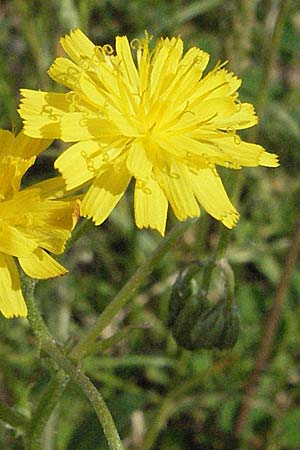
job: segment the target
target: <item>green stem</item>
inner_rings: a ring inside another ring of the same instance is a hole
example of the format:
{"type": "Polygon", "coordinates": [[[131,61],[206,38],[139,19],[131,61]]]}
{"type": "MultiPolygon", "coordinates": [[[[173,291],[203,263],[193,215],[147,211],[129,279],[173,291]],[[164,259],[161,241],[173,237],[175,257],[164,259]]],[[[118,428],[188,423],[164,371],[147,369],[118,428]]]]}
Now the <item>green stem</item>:
{"type": "Polygon", "coordinates": [[[109,446],[110,450],[122,450],[123,448],[119,435],[111,415],[101,395],[87,376],[83,373],[79,367],[75,366],[73,362],[63,351],[57,344],[51,335],[34,301],[34,289],[36,282],[27,278],[23,281],[24,293],[28,310],[28,320],[43,349],[53,360],[60,367],[67,373],[70,377],[82,390],[90,401],[95,410],[101,424],[109,446]]]}
{"type": "Polygon", "coordinates": [[[24,429],[27,425],[28,421],[27,417],[15,411],[4,403],[0,402],[0,421],[1,421],[9,425],[14,428],[20,428],[24,429]]]}
{"type": "Polygon", "coordinates": [[[54,409],[61,397],[69,380],[69,376],[62,370],[59,370],[56,375],[51,380],[44,391],[31,417],[31,419],[27,427],[26,432],[25,441],[26,441],[28,450],[41,449],[41,436],[54,409]]]}
{"type": "Polygon", "coordinates": [[[156,411],[155,418],[149,428],[143,444],[143,450],[149,450],[153,448],[162,429],[165,428],[166,424],[170,418],[179,408],[180,404],[189,393],[194,397],[195,393],[201,391],[200,386],[204,386],[207,380],[212,378],[210,377],[219,370],[219,362],[210,365],[202,375],[202,377],[195,375],[191,378],[187,378],[183,372],[184,368],[188,367],[190,355],[184,350],[182,354],[183,358],[179,362],[181,367],[174,370],[173,384],[174,388],[169,391],[156,411]],[[178,371],[181,369],[183,370],[181,376],[178,371]]]}
{"type": "Polygon", "coordinates": [[[229,240],[230,235],[230,231],[221,223],[219,223],[219,231],[218,233],[219,237],[217,245],[213,254],[210,258],[207,264],[204,269],[203,276],[201,285],[204,292],[208,292],[210,283],[211,281],[212,273],[216,265],[217,260],[223,257],[229,240]]]}
{"type": "Polygon", "coordinates": [[[58,365],[66,371],[70,377],[82,390],[90,401],[94,408],[101,424],[109,446],[110,450],[122,450],[123,448],[119,435],[110,413],[101,395],[87,376],[82,372],[80,368],[75,366],[68,357],[64,354],[62,350],[51,341],[47,340],[43,345],[43,349],[55,360],[58,365]]]}
{"type": "Polygon", "coordinates": [[[168,395],[163,402],[153,422],[151,427],[148,432],[145,438],[143,445],[143,450],[150,450],[153,446],[161,430],[165,425],[171,415],[174,408],[174,400],[168,395]]]}
{"type": "Polygon", "coordinates": [[[81,359],[85,354],[89,352],[89,348],[100,335],[104,328],[110,323],[113,318],[128,302],[132,297],[136,289],[140,287],[145,279],[159,262],[180,235],[190,226],[191,220],[187,220],[184,222],[178,222],[161,242],[152,254],[127,282],[115,297],[104,310],[96,321],[94,325],[87,334],[74,348],[71,353],[71,357],[75,359],[81,359]]]}
{"type": "Polygon", "coordinates": [[[66,251],[73,246],[76,241],[84,234],[91,225],[92,224],[90,220],[86,219],[81,219],[81,222],[77,225],[70,238],[67,242],[66,247],[66,251]]]}
{"type": "Polygon", "coordinates": [[[218,263],[218,264],[222,271],[225,277],[226,291],[226,304],[228,309],[231,309],[232,305],[233,304],[235,300],[234,293],[234,288],[235,282],[234,277],[234,273],[231,267],[227,261],[226,259],[221,259],[218,263]]]}
{"type": "Polygon", "coordinates": [[[131,334],[135,332],[142,329],[146,329],[150,327],[146,326],[138,326],[140,327],[130,325],[115,333],[115,334],[110,337],[94,343],[89,349],[89,355],[93,354],[94,355],[98,353],[102,353],[119,343],[122,340],[127,338],[133,335],[131,334]]]}
{"type": "MultiPolygon", "coordinates": [[[[39,403],[34,413],[34,417],[39,419],[32,422],[28,428],[28,440],[30,444],[29,450],[40,450],[40,437],[45,424],[49,418],[56,404],[63,392],[66,382],[67,375],[62,376],[62,372],[58,372],[54,379],[50,382],[39,403]],[[47,409],[42,407],[47,403],[47,409]]],[[[181,233],[183,233],[190,224],[190,222],[178,223],[174,228],[146,262],[128,282],[115,298],[114,303],[114,309],[110,308],[110,314],[113,310],[113,315],[122,307],[131,297],[135,289],[142,283],[144,279],[151,271],[181,233]]],[[[31,322],[34,323],[33,328],[40,341],[43,342],[43,338],[52,339],[52,338],[39,314],[34,314],[34,308],[29,315],[31,322]]],[[[78,358],[82,355],[89,352],[94,349],[93,343],[95,338],[88,339],[88,345],[79,343],[77,347],[73,351],[71,356],[75,356],[78,358]]],[[[68,243],[68,249],[80,237],[89,225],[91,221],[85,220],[79,226],[68,243]]],[[[35,282],[27,279],[24,285],[30,288],[25,297],[29,298],[33,293],[35,282]]],[[[104,320],[111,320],[106,312],[104,320]]],[[[101,327],[105,324],[102,317],[101,327]]],[[[96,338],[98,337],[98,330],[95,334],[96,338]]],[[[83,340],[84,344],[87,341],[83,340]]]]}
{"type": "MultiPolygon", "coordinates": [[[[155,419],[152,423],[149,428],[143,444],[143,450],[149,450],[154,447],[154,445],[161,431],[166,425],[169,419],[172,415],[177,410],[180,399],[184,397],[188,391],[194,392],[198,389],[199,391],[199,385],[204,381],[196,375],[193,378],[183,382],[176,369],[174,373],[174,384],[176,387],[168,392],[167,396],[164,398],[155,415],[155,419]]],[[[211,373],[211,368],[209,368],[205,374],[211,373]]],[[[188,354],[183,351],[184,357],[188,354]]]]}
{"type": "MultiPolygon", "coordinates": [[[[100,316],[94,327],[89,334],[87,338],[83,339],[74,349],[71,355],[73,357],[79,358],[93,349],[93,343],[111,319],[130,299],[133,293],[141,284],[147,275],[149,274],[179,236],[190,226],[190,220],[182,223],[178,223],[161,243],[151,256],[130,279],[113,301],[113,305],[100,316]]],[[[30,450],[39,450],[39,446],[33,447],[33,445],[39,445],[40,437],[42,430],[64,389],[66,379],[60,379],[63,373],[59,372],[56,376],[49,384],[33,416],[38,417],[39,411],[41,415],[41,424],[38,419],[34,427],[32,423],[27,430],[32,432],[30,450]],[[48,408],[43,410],[43,406],[46,402],[48,408]]],[[[35,333],[41,342],[52,338],[44,322],[36,308],[33,301],[32,308],[28,304],[29,318],[35,333]]],[[[68,243],[68,248],[79,238],[89,225],[90,221],[84,220],[81,224],[68,243]]],[[[33,295],[33,291],[35,283],[31,280],[27,280],[24,285],[30,288],[26,293],[26,297],[30,300],[33,295]]],[[[44,345],[43,348],[47,351],[44,345]]],[[[59,362],[54,358],[57,363],[59,362]]]]}

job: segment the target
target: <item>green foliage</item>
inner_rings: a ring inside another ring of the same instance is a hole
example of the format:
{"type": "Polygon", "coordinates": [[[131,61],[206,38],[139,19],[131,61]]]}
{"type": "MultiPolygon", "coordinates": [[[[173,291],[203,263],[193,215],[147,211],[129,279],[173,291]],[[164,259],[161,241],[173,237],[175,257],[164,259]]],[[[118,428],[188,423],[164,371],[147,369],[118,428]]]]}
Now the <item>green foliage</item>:
{"type": "MultiPolygon", "coordinates": [[[[299,311],[300,275],[295,271],[288,290],[268,364],[265,368],[238,448],[234,434],[234,426],[246,384],[252,372],[265,330],[265,324],[281,278],[291,237],[295,211],[299,207],[300,127],[299,61],[300,17],[296,0],[291,3],[272,74],[264,115],[259,124],[257,141],[280,156],[280,169],[243,169],[242,174],[232,171],[226,182],[229,190],[241,180],[240,201],[241,220],[237,227],[228,233],[230,240],[224,254],[235,270],[236,286],[235,296],[240,309],[241,329],[239,340],[233,350],[188,352],[177,347],[168,327],[168,305],[171,288],[179,271],[192,261],[209,257],[215,249],[219,229],[216,222],[204,215],[185,232],[183,236],[158,265],[129,303],[102,332],[101,339],[82,363],[82,368],[100,390],[108,405],[128,449],[182,450],[195,449],[296,449],[300,447],[299,373],[300,316],[299,311]],[[115,339],[105,341],[115,334],[115,339]]],[[[33,1],[12,0],[2,2],[0,10],[0,127],[20,129],[21,123],[16,112],[21,87],[58,90],[45,71],[61,50],[57,45],[58,38],[78,25],[97,43],[113,42],[115,34],[129,34],[130,38],[143,35],[145,29],[155,36],[181,34],[188,46],[201,46],[212,54],[212,67],[219,60],[229,59],[229,66],[243,77],[242,100],[253,102],[259,97],[264,58],[263,50],[278,3],[274,1],[264,2],[220,1],[212,0],[194,1],[96,0],[33,1]]],[[[83,336],[126,281],[149,256],[161,239],[154,231],[138,231],[133,224],[131,199],[129,195],[122,200],[106,224],[97,228],[92,226],[62,258],[71,273],[63,279],[38,283],[37,291],[38,303],[51,332],[58,341],[70,348],[83,336]]],[[[56,369],[45,355],[41,355],[26,320],[0,318],[0,400],[28,419],[56,369]]],[[[95,414],[79,389],[70,383],[45,430],[43,450],[104,450],[108,448],[95,414]]],[[[21,428],[6,427],[3,420],[0,424],[0,449],[23,450],[21,428]]],[[[40,156],[37,170],[31,173],[31,180],[47,178],[60,147],[56,143],[50,151],[40,156]]],[[[220,287],[217,280],[214,286],[217,297],[220,287]]],[[[175,221],[171,215],[169,229],[175,221]]]]}

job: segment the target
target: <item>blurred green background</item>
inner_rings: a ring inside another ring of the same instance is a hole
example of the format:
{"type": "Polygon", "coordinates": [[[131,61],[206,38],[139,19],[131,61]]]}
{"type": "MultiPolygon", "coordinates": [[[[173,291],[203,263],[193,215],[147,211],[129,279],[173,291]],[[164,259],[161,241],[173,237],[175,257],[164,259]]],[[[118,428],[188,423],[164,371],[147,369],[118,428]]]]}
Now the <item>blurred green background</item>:
{"type": "MultiPolygon", "coordinates": [[[[155,37],[181,35],[186,47],[198,46],[211,54],[210,69],[219,61],[228,60],[228,68],[242,78],[241,99],[256,104],[260,117],[260,125],[243,136],[264,145],[266,150],[279,154],[281,165],[278,169],[243,169],[241,173],[226,170],[222,175],[230,196],[238,183],[240,196],[234,200],[242,214],[238,226],[228,233],[226,256],[234,269],[236,280],[236,297],[241,311],[241,335],[234,350],[189,352],[178,348],[167,327],[169,293],[177,272],[191,261],[207,257],[214,250],[221,227],[204,213],[199,221],[193,224],[148,278],[144,286],[101,336],[108,337],[125,327],[130,327],[128,336],[108,349],[100,349],[83,361],[83,368],[104,395],[127,449],[160,450],[252,449],[285,450],[300,448],[300,275],[296,261],[289,259],[294,234],[298,232],[300,145],[300,12],[299,1],[217,0],[188,1],[104,0],[5,0],[0,3],[0,127],[19,130],[22,125],[16,111],[21,87],[57,91],[62,89],[48,77],[46,71],[56,56],[63,54],[57,40],[72,28],[80,27],[96,44],[114,43],[114,36],[125,34],[131,39],[142,36],[145,29],[155,37]],[[273,330],[274,334],[264,355],[260,353],[273,330]],[[246,413],[241,410],[241,404],[248,406],[246,413]]],[[[61,259],[71,273],[59,280],[41,282],[37,287],[39,305],[50,330],[60,343],[77,341],[127,280],[160,242],[161,238],[155,231],[135,229],[132,210],[132,195],[129,191],[105,224],[97,228],[91,225],[84,236],[61,259]]],[[[0,318],[0,400],[28,416],[50,379],[47,358],[41,356],[26,320],[0,318]]],[[[95,414],[79,389],[70,384],[45,430],[43,450],[104,450],[108,448],[95,414]]],[[[62,146],[56,142],[38,161],[26,183],[53,176],[53,162],[62,146]]],[[[20,434],[0,421],[0,448],[4,450],[22,450],[23,446],[20,434]]],[[[176,222],[170,214],[168,229],[176,222]]]]}

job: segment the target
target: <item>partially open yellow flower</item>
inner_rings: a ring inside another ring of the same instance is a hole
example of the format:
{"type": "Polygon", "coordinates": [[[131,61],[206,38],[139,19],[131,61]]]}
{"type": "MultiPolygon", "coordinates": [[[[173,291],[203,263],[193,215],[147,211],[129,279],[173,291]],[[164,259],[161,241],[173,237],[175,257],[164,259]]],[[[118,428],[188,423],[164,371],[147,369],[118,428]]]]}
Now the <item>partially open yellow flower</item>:
{"type": "Polygon", "coordinates": [[[239,101],[237,91],[241,84],[239,79],[219,64],[204,77],[203,72],[208,63],[209,55],[198,48],[192,48],[183,55],[183,41],[179,38],[158,40],[153,50],[149,51],[149,37],[133,41],[130,45],[126,37],[116,37],[115,51],[110,45],[96,46],[78,29],[61,39],[61,44],[71,59],[57,58],[49,71],[50,77],[72,90],[65,94],[60,94],[22,90],[23,97],[19,112],[24,121],[25,133],[32,137],[45,138],[59,138],[66,142],[78,142],[65,151],[57,160],[55,164],[65,179],[69,190],[89,183],[89,188],[82,202],[82,213],[99,224],[103,222],[123,195],[131,179],[135,178],[134,201],[135,220],[138,227],[151,227],[164,234],[169,203],[179,221],[200,215],[199,205],[230,229],[236,224],[239,215],[228,198],[215,165],[238,169],[242,166],[263,166],[276,167],[278,163],[276,155],[268,153],[260,146],[242,141],[235,131],[253,126],[258,122],[253,106],[239,101]]]}
{"type": "Polygon", "coordinates": [[[40,279],[49,278],[64,274],[68,271],[49,255],[48,251],[58,254],[63,252],[65,244],[76,221],[74,214],[75,206],[74,201],[59,201],[52,199],[61,184],[59,179],[48,183],[43,182],[20,191],[20,184],[22,176],[35,161],[35,155],[48,147],[49,141],[27,137],[21,132],[15,137],[13,133],[5,130],[0,130],[0,311],[7,318],[18,316],[25,317],[27,313],[26,306],[21,290],[19,274],[14,258],[15,256],[25,273],[31,277],[40,279]]]}

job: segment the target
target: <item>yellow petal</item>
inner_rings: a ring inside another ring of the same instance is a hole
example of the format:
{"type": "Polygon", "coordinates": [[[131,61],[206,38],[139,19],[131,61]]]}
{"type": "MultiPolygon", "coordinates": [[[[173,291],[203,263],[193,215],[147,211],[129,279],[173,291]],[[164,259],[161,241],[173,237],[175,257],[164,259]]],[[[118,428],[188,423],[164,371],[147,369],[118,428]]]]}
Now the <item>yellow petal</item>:
{"type": "Polygon", "coordinates": [[[229,129],[236,129],[236,130],[248,128],[253,126],[257,124],[258,120],[253,105],[246,103],[236,104],[236,111],[229,117],[223,117],[219,114],[211,121],[218,126],[216,127],[222,129],[226,131],[229,129]]]}
{"type": "Polygon", "coordinates": [[[138,73],[132,57],[132,55],[128,40],[126,36],[121,37],[116,37],[116,52],[121,62],[121,69],[128,84],[130,84],[136,88],[138,87],[138,73]]]}
{"type": "Polygon", "coordinates": [[[131,177],[125,165],[121,164],[119,170],[112,165],[109,166],[107,170],[100,174],[89,189],[82,202],[82,210],[81,208],[82,215],[93,219],[96,225],[100,225],[108,216],[123,195],[130,181],[131,177]]]}
{"type": "Polygon", "coordinates": [[[43,151],[49,147],[53,140],[45,139],[33,139],[25,135],[22,129],[19,134],[15,137],[14,148],[14,155],[19,156],[23,158],[30,158],[39,154],[43,151]]]}
{"type": "MultiPolygon", "coordinates": [[[[172,136],[164,137],[159,144],[166,150],[172,152],[172,154],[187,160],[195,161],[192,156],[200,157],[199,162],[203,167],[203,160],[206,160],[208,163],[217,164],[227,167],[238,169],[244,166],[254,167],[260,165],[270,165],[275,168],[278,164],[278,159],[276,155],[267,153],[262,146],[245,142],[241,140],[239,136],[222,133],[217,134],[216,132],[207,131],[203,138],[203,142],[197,140],[184,135],[172,136]]],[[[196,131],[193,136],[197,133],[196,131]]]]}
{"type": "MultiPolygon", "coordinates": [[[[216,98],[205,100],[198,105],[194,105],[189,114],[184,114],[178,119],[178,113],[170,107],[168,111],[170,116],[166,125],[169,130],[172,126],[172,131],[176,134],[188,135],[200,140],[205,138],[205,132],[213,127],[215,129],[222,128],[226,128],[234,129],[229,125],[232,125],[232,117],[236,112],[238,107],[234,102],[232,98],[226,97],[216,98]],[[205,130],[205,123],[209,124],[205,130]],[[200,126],[202,122],[203,127],[200,126]]],[[[164,112],[164,121],[166,115],[164,112]]]]}
{"type": "Polygon", "coordinates": [[[67,35],[63,38],[60,39],[61,44],[65,51],[71,58],[75,62],[80,65],[84,60],[92,61],[95,55],[95,46],[81,30],[77,29],[72,31],[67,35]]]}
{"type": "Polygon", "coordinates": [[[119,101],[118,97],[116,97],[116,92],[117,94],[119,89],[118,86],[118,68],[113,66],[109,57],[106,57],[104,61],[99,62],[96,72],[97,76],[97,80],[99,83],[99,87],[103,89],[108,98],[110,103],[112,102],[113,105],[118,105],[119,101]]]}
{"type": "Polygon", "coordinates": [[[60,137],[63,141],[68,142],[87,140],[93,139],[97,139],[98,136],[102,138],[116,135],[116,129],[113,124],[109,121],[104,119],[100,119],[96,114],[92,113],[88,117],[86,112],[70,112],[61,118],[60,133],[60,137]]]}
{"type": "Polygon", "coordinates": [[[49,76],[54,80],[71,89],[72,90],[76,90],[81,76],[84,74],[84,71],[74,63],[66,58],[58,57],[50,67],[48,71],[49,76]]]}
{"type": "Polygon", "coordinates": [[[132,144],[129,151],[127,160],[126,162],[128,170],[132,176],[134,176],[136,179],[147,180],[151,174],[153,165],[144,147],[141,142],[137,141],[132,144]]]}
{"type": "Polygon", "coordinates": [[[70,201],[66,200],[62,201],[55,200],[43,199],[30,211],[37,225],[39,223],[44,223],[51,227],[58,228],[65,230],[71,230],[73,221],[72,216],[75,206],[74,201],[70,201]]]}
{"type": "Polygon", "coordinates": [[[153,57],[153,64],[151,73],[150,84],[151,96],[153,101],[163,95],[164,90],[167,89],[170,83],[175,76],[178,64],[182,56],[183,48],[183,41],[179,38],[175,38],[169,39],[168,38],[159,40],[154,50],[153,57]]]}
{"type": "Polygon", "coordinates": [[[209,60],[209,55],[203,51],[197,48],[192,48],[185,54],[180,62],[176,71],[176,75],[163,94],[164,101],[169,100],[170,104],[175,108],[184,102],[189,102],[189,97],[195,90],[205,68],[209,60]]]}
{"type": "Polygon", "coordinates": [[[226,137],[219,138],[216,142],[225,154],[221,159],[224,161],[228,161],[243,166],[253,167],[261,165],[261,166],[278,167],[278,156],[275,154],[271,154],[265,151],[263,147],[259,145],[242,141],[238,136],[230,136],[226,137]]]}
{"type": "Polygon", "coordinates": [[[0,202],[0,224],[2,218],[2,226],[0,236],[0,248],[5,252],[18,256],[25,256],[39,246],[55,253],[60,253],[63,251],[65,242],[69,237],[74,224],[74,213],[76,205],[74,200],[64,201],[41,199],[41,193],[39,188],[32,187],[16,193],[11,200],[0,202]]]}
{"type": "Polygon", "coordinates": [[[19,275],[18,271],[12,257],[4,254],[0,252],[0,310],[3,315],[7,318],[18,317],[27,317],[27,310],[26,306],[21,289],[19,275]]]}
{"type": "Polygon", "coordinates": [[[13,133],[7,130],[1,129],[0,130],[0,156],[2,157],[7,155],[8,154],[12,154],[13,150],[14,143],[15,137],[13,133]]]}
{"type": "MultiPolygon", "coordinates": [[[[178,69],[179,74],[188,67],[192,73],[194,69],[197,74],[197,80],[200,80],[201,76],[207,65],[209,61],[209,54],[198,48],[194,47],[189,49],[183,57],[179,64],[178,69]]],[[[196,75],[193,73],[193,77],[196,75]]]]}
{"type": "Polygon", "coordinates": [[[260,155],[259,164],[260,166],[271,167],[277,167],[279,166],[278,155],[273,153],[271,153],[264,151],[265,152],[260,155]]]}
{"type": "Polygon", "coordinates": [[[35,91],[27,89],[21,89],[21,93],[22,97],[20,107],[20,114],[23,118],[23,113],[49,116],[53,111],[53,115],[61,116],[65,113],[69,111],[70,105],[70,98],[68,101],[68,94],[58,93],[52,93],[41,91],[35,91]],[[52,108],[52,111],[49,109],[52,108]]]}
{"type": "Polygon", "coordinates": [[[7,200],[0,202],[0,218],[3,218],[5,220],[12,220],[16,217],[21,217],[26,214],[31,210],[36,207],[40,200],[39,190],[33,188],[28,188],[21,191],[16,192],[13,197],[7,200]]]}
{"type": "Polygon", "coordinates": [[[193,187],[189,179],[189,174],[185,166],[179,163],[178,164],[175,160],[170,163],[170,168],[167,170],[161,170],[159,176],[158,181],[166,196],[176,216],[180,220],[184,220],[189,217],[198,217],[200,213],[199,207],[194,197],[193,187]]]}
{"type": "Polygon", "coordinates": [[[69,111],[70,104],[67,100],[66,94],[57,94],[39,91],[34,91],[25,89],[21,89],[21,93],[23,97],[20,104],[19,111],[20,116],[24,119],[24,133],[29,136],[36,138],[43,138],[48,139],[60,138],[61,132],[60,122],[65,113],[69,111]]]}
{"type": "Polygon", "coordinates": [[[219,121],[221,123],[227,119],[231,120],[230,119],[236,112],[238,107],[234,101],[231,97],[218,97],[205,100],[200,104],[193,107],[192,110],[197,116],[198,120],[203,121],[203,122],[209,118],[212,118],[209,122],[210,126],[212,123],[217,129],[219,126],[219,121]]]}
{"type": "MultiPolygon", "coordinates": [[[[105,111],[107,100],[107,92],[105,96],[102,91],[101,93],[101,88],[92,80],[86,75],[83,75],[80,79],[76,88],[85,98],[88,103],[96,108],[97,114],[101,117],[105,118],[105,111]]],[[[113,102],[113,97],[112,100],[113,102]]]]}
{"type": "Polygon", "coordinates": [[[101,89],[86,72],[82,68],[65,58],[57,58],[51,66],[48,72],[51,78],[74,91],[67,94],[65,98],[69,103],[69,111],[74,112],[81,109],[80,106],[85,104],[85,107],[89,103],[97,108],[96,112],[99,114],[105,103],[107,99],[107,94],[106,96],[101,93],[101,89]]]}
{"type": "Polygon", "coordinates": [[[7,154],[0,159],[0,192],[2,198],[10,198],[13,194],[19,190],[21,182],[21,178],[28,169],[28,168],[32,166],[35,160],[35,156],[29,159],[25,159],[18,157],[7,154]]]}
{"type": "Polygon", "coordinates": [[[37,248],[31,255],[27,257],[18,258],[21,266],[25,273],[29,276],[33,278],[40,279],[46,279],[55,277],[60,276],[65,274],[69,271],[66,269],[56,261],[47,253],[43,249],[37,248]]]}
{"type": "Polygon", "coordinates": [[[137,61],[139,77],[139,95],[148,101],[150,92],[148,88],[148,84],[150,69],[150,65],[149,50],[148,45],[141,45],[137,50],[137,61]]]}
{"type": "Polygon", "coordinates": [[[134,209],[136,225],[140,228],[147,227],[158,230],[162,236],[164,236],[166,224],[168,207],[168,202],[164,193],[157,182],[153,179],[150,179],[146,182],[140,181],[136,181],[134,193],[134,209]]]}
{"type": "Polygon", "coordinates": [[[210,169],[201,169],[197,175],[191,172],[190,173],[190,181],[193,186],[194,193],[201,206],[212,216],[218,220],[222,221],[224,225],[230,228],[234,227],[238,221],[239,215],[238,213],[230,201],[226,193],[220,178],[217,173],[217,172],[210,169]]]}
{"type": "Polygon", "coordinates": [[[225,97],[229,96],[239,88],[241,84],[241,80],[233,74],[224,70],[213,70],[206,75],[199,83],[195,92],[191,95],[190,100],[191,105],[202,101],[205,99],[219,98],[225,96],[225,97]]]}
{"type": "Polygon", "coordinates": [[[34,209],[31,210],[32,227],[28,228],[27,232],[38,245],[56,254],[62,253],[64,249],[66,240],[70,237],[71,231],[74,226],[74,213],[76,206],[75,201],[64,201],[44,200],[39,202],[34,209]]]}
{"type": "Polygon", "coordinates": [[[103,151],[100,144],[96,141],[89,140],[72,145],[55,160],[55,166],[62,174],[66,182],[67,189],[70,190],[74,188],[79,187],[95,177],[96,171],[103,163],[103,151]],[[75,166],[77,170],[73,170],[75,166]]]}
{"type": "Polygon", "coordinates": [[[41,182],[37,183],[34,184],[34,188],[39,190],[41,199],[47,199],[45,198],[52,199],[59,198],[63,197],[66,193],[66,182],[64,178],[60,176],[56,177],[55,177],[47,179],[41,182]]]}
{"type": "Polygon", "coordinates": [[[28,238],[25,234],[14,227],[7,224],[0,221],[0,252],[3,252],[13,256],[26,256],[28,255],[37,248],[37,244],[32,239],[28,238]]]}

